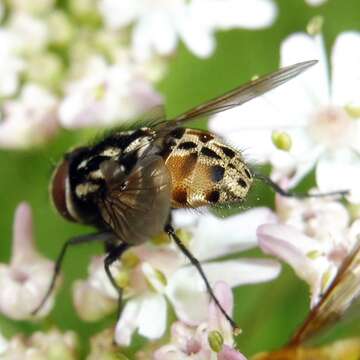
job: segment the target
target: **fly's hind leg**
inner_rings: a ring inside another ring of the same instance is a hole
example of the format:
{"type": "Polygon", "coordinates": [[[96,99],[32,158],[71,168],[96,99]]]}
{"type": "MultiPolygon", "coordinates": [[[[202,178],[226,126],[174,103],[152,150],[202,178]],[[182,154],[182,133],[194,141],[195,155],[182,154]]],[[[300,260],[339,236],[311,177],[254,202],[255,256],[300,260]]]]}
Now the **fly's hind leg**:
{"type": "Polygon", "coordinates": [[[111,250],[106,257],[104,261],[104,265],[106,273],[110,281],[116,290],[118,294],[118,300],[117,319],[119,319],[121,313],[122,305],[122,298],[123,290],[117,283],[111,272],[110,268],[111,266],[115,261],[120,259],[122,255],[130,246],[130,245],[125,243],[121,243],[121,244],[111,249],[111,250]]]}
{"type": "Polygon", "coordinates": [[[38,312],[44,305],[48,299],[55,287],[56,281],[60,273],[61,267],[67,250],[69,246],[77,245],[86,243],[95,242],[106,242],[111,240],[115,236],[111,233],[107,232],[99,232],[101,233],[88,234],[79,236],[72,238],[65,242],[56,260],[54,269],[51,281],[47,291],[45,295],[39,305],[32,311],[31,315],[36,315],[38,312]]]}
{"type": "Polygon", "coordinates": [[[175,231],[172,226],[169,224],[165,226],[165,231],[169,236],[173,240],[184,255],[189,259],[192,264],[196,268],[204,282],[207,290],[211,298],[222,313],[231,325],[235,334],[239,332],[240,329],[236,323],[231,317],[224,309],[215,295],[209,282],[202,268],[201,264],[198,259],[196,259],[182,242],[178,236],[176,235],[175,231]]]}
{"type": "Polygon", "coordinates": [[[324,193],[297,193],[292,191],[286,190],[281,187],[276,183],[269,178],[268,176],[255,172],[253,175],[255,179],[259,180],[265,184],[270,187],[277,193],[284,197],[289,197],[302,199],[305,198],[310,198],[333,197],[342,197],[350,194],[349,190],[343,190],[335,191],[324,193]]]}

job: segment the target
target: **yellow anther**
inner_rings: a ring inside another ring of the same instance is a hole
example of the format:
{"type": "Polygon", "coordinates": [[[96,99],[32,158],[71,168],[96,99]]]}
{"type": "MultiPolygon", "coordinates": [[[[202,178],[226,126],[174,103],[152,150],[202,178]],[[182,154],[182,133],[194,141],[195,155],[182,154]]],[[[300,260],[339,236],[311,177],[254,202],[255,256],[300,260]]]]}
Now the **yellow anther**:
{"type": "Polygon", "coordinates": [[[210,347],[213,351],[217,353],[221,351],[223,347],[224,341],[222,334],[218,331],[216,330],[212,330],[214,331],[209,332],[208,337],[208,342],[210,347]]]}
{"type": "Polygon", "coordinates": [[[132,269],[136,267],[140,262],[140,258],[132,251],[127,251],[122,255],[121,260],[121,262],[124,268],[128,269],[132,269]]]}
{"type": "Polygon", "coordinates": [[[292,140],[290,136],[290,135],[285,132],[277,131],[273,131],[272,136],[272,141],[275,146],[279,149],[284,151],[288,151],[291,149],[292,145],[292,140]]]}
{"type": "Polygon", "coordinates": [[[360,118],[360,106],[358,106],[347,104],[344,108],[347,113],[351,118],[356,119],[360,118]]]}
{"type": "Polygon", "coordinates": [[[306,29],[308,34],[312,36],[317,35],[321,33],[324,22],[324,18],[323,17],[319,15],[312,18],[308,23],[306,29]]]}
{"type": "Polygon", "coordinates": [[[311,250],[313,251],[309,251],[306,255],[309,259],[314,260],[321,256],[321,253],[317,250],[311,250]]]}

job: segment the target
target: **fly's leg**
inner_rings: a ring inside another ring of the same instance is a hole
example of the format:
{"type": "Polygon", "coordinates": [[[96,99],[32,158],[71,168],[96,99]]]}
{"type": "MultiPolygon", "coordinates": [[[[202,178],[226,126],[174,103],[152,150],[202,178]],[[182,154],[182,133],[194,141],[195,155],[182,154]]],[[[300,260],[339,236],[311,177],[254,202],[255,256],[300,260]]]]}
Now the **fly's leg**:
{"type": "Polygon", "coordinates": [[[119,319],[121,313],[122,303],[122,298],[123,290],[116,282],[116,281],[113,276],[110,269],[111,265],[117,260],[121,258],[122,255],[130,246],[131,245],[124,243],[121,244],[115,247],[109,252],[104,261],[104,265],[106,273],[110,281],[116,290],[118,294],[118,300],[117,319],[119,319]]]}
{"type": "Polygon", "coordinates": [[[168,224],[165,227],[165,231],[174,241],[183,254],[189,259],[192,264],[196,268],[204,282],[207,290],[211,298],[222,313],[232,326],[234,333],[238,333],[240,329],[236,323],[224,309],[220,303],[215,295],[207,278],[198,259],[195,258],[182,242],[178,236],[176,235],[175,231],[172,226],[168,224]]]}
{"type": "Polygon", "coordinates": [[[107,232],[98,233],[83,235],[72,238],[65,242],[56,260],[54,269],[51,281],[47,291],[45,295],[39,305],[33,310],[31,314],[34,315],[42,308],[48,299],[54,289],[58,276],[60,273],[61,267],[67,250],[69,246],[76,245],[93,242],[106,242],[111,240],[115,236],[111,233],[107,232]]]}
{"type": "Polygon", "coordinates": [[[337,197],[341,197],[345,196],[349,194],[349,190],[343,190],[335,191],[324,193],[317,193],[313,194],[309,193],[297,193],[292,191],[288,191],[282,188],[277,184],[271,180],[268,176],[258,173],[254,173],[254,178],[259,180],[261,181],[273,189],[274,191],[282,196],[287,197],[300,198],[316,198],[333,196],[337,197]]]}

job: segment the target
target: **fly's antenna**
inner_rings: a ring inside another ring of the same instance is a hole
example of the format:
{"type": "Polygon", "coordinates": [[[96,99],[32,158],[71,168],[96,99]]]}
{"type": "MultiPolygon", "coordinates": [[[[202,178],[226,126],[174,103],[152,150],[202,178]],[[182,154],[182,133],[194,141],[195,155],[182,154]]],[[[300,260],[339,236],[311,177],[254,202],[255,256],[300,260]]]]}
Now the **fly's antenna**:
{"type": "Polygon", "coordinates": [[[302,199],[305,198],[312,198],[331,197],[329,196],[336,197],[342,197],[350,194],[350,190],[342,190],[323,193],[297,193],[290,190],[286,190],[281,187],[267,176],[260,173],[254,172],[253,175],[254,178],[262,182],[273,189],[274,191],[282,196],[302,199]]]}

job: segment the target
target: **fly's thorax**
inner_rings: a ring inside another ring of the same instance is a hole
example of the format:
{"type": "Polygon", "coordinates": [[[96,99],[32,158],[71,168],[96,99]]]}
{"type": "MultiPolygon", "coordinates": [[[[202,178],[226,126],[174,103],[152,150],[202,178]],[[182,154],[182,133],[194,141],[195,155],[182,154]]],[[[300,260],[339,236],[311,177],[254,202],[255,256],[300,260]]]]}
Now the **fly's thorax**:
{"type": "Polygon", "coordinates": [[[220,138],[208,132],[204,131],[189,129],[176,129],[172,138],[166,159],[166,164],[169,169],[172,180],[172,206],[177,208],[182,207],[197,207],[209,205],[217,205],[241,202],[246,196],[252,183],[252,176],[250,171],[239,151],[223,143],[220,138]]]}
{"type": "Polygon", "coordinates": [[[97,203],[106,191],[106,184],[103,171],[102,164],[107,161],[111,160],[119,164],[119,168],[125,173],[129,173],[151,142],[154,132],[148,128],[142,128],[137,130],[122,132],[116,132],[105,138],[93,146],[78,148],[68,153],[55,169],[50,186],[50,195],[57,211],[65,218],[72,221],[95,225],[101,225],[101,218],[97,203]]]}

